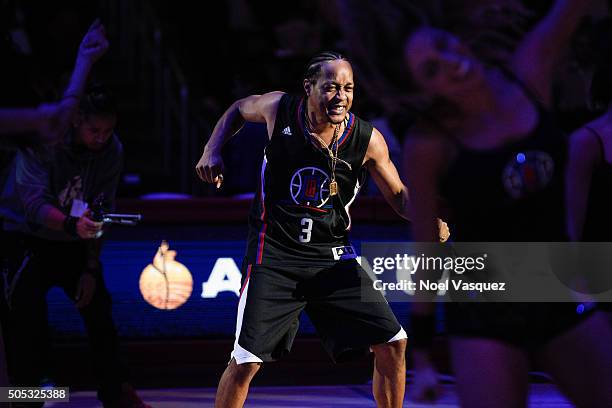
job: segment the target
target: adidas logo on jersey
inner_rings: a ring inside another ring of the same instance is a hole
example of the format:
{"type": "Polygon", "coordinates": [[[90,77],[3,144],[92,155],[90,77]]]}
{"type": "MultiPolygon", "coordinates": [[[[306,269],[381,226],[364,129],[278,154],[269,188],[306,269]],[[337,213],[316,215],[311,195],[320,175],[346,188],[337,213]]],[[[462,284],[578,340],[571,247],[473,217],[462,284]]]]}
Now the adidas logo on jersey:
{"type": "Polygon", "coordinates": [[[289,126],[287,126],[287,127],[283,129],[282,134],[287,135],[292,135],[292,134],[291,130],[289,126]]]}

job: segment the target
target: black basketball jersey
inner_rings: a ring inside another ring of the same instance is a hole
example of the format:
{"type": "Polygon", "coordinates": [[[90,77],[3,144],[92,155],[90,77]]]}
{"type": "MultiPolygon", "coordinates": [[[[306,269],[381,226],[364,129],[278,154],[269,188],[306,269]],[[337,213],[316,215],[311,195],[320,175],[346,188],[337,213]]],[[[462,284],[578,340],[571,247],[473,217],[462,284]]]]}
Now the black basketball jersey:
{"type": "Polygon", "coordinates": [[[302,98],[285,94],[281,99],[278,108],[272,138],[266,147],[261,170],[259,190],[250,212],[246,260],[250,264],[329,264],[355,255],[347,237],[351,224],[349,209],[362,185],[365,171],[362,165],[373,130],[372,126],[349,112],[344,132],[338,136],[338,159],[335,174],[339,194],[330,195],[331,159],[327,151],[314,144],[304,125],[304,113],[306,101],[302,98]]]}
{"type": "Polygon", "coordinates": [[[564,178],[566,155],[566,137],[556,125],[553,117],[524,84],[510,72],[503,71],[520,86],[538,110],[539,121],[535,129],[522,139],[497,148],[485,150],[471,150],[458,145],[459,153],[441,182],[441,191],[452,211],[451,230],[456,241],[495,241],[499,242],[520,241],[566,241],[564,217],[564,178]]]}

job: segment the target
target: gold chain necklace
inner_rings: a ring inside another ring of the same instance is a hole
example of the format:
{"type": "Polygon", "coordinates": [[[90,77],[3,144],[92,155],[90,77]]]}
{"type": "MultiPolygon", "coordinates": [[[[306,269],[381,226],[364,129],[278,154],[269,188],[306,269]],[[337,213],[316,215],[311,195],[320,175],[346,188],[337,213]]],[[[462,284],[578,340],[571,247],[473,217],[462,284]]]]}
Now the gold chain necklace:
{"type": "Polygon", "coordinates": [[[338,160],[338,149],[339,145],[338,140],[339,131],[341,126],[340,124],[336,125],[334,129],[334,133],[331,144],[331,148],[317,135],[312,131],[313,127],[312,126],[306,110],[307,128],[309,135],[313,137],[318,141],[322,148],[326,149],[330,157],[331,161],[331,179],[329,184],[329,188],[330,196],[338,195],[338,185],[335,176],[335,172],[338,160]]]}

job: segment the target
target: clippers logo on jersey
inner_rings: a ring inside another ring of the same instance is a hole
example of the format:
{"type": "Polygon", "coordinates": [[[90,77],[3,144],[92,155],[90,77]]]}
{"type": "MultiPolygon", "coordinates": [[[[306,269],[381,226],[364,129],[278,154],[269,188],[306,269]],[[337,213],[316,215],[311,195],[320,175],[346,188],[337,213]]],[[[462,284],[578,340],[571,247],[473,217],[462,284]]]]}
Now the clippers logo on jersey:
{"type": "Polygon", "coordinates": [[[305,167],[296,171],[292,177],[290,185],[290,190],[291,196],[294,202],[299,205],[313,206],[319,208],[323,206],[329,199],[329,176],[321,169],[314,167],[305,167]]]}
{"type": "Polygon", "coordinates": [[[530,151],[523,153],[518,153],[506,166],[503,173],[503,183],[506,190],[514,199],[522,198],[534,193],[542,190],[548,186],[554,174],[554,162],[552,158],[548,153],[541,151],[530,151]]]}

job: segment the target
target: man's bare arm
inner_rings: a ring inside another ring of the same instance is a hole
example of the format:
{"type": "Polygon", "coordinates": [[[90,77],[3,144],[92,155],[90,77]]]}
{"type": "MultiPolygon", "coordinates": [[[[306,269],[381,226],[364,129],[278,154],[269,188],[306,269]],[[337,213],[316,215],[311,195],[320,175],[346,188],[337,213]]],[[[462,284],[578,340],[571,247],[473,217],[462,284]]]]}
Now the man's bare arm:
{"type": "MultiPolygon", "coordinates": [[[[408,189],[401,180],[397,170],[390,158],[388,149],[383,136],[377,129],[374,129],[366,155],[366,164],[373,178],[386,200],[399,215],[407,220],[411,220],[411,205],[408,189]]],[[[438,218],[437,221],[438,234],[439,240],[443,242],[447,240],[451,234],[447,224],[442,220],[438,218]]]]}
{"type": "Polygon", "coordinates": [[[382,193],[385,199],[398,214],[405,219],[409,220],[409,196],[407,187],[402,182],[395,166],[390,158],[388,148],[383,136],[378,130],[374,128],[366,154],[365,163],[376,184],[382,193]]]}
{"type": "Polygon", "coordinates": [[[413,196],[410,202],[410,212],[413,218],[412,223],[413,239],[418,242],[434,242],[443,238],[440,223],[437,217],[439,212],[438,205],[438,199],[439,195],[437,189],[439,178],[444,165],[445,159],[442,154],[444,150],[443,142],[438,138],[431,138],[419,135],[415,136],[408,139],[404,149],[405,175],[407,182],[413,196]]]}
{"type": "Polygon", "coordinates": [[[204,149],[202,156],[196,166],[196,172],[201,179],[206,182],[219,184],[223,171],[223,162],[221,158],[221,149],[225,143],[241,129],[245,122],[266,123],[268,131],[268,136],[271,137],[273,132],[277,109],[284,92],[271,92],[261,95],[253,95],[235,102],[230,106],[218,121],[204,149]]]}

